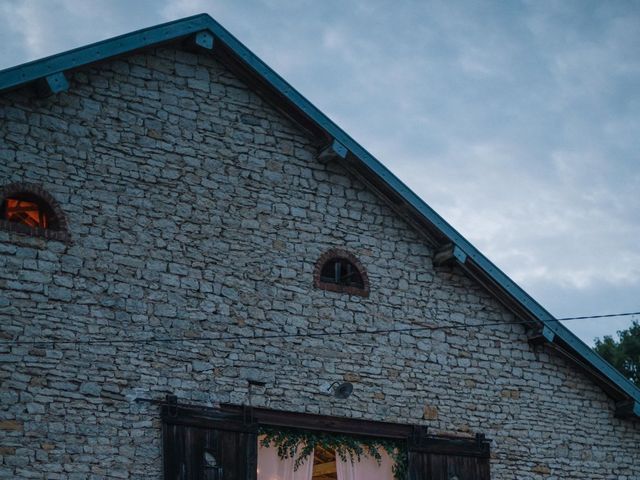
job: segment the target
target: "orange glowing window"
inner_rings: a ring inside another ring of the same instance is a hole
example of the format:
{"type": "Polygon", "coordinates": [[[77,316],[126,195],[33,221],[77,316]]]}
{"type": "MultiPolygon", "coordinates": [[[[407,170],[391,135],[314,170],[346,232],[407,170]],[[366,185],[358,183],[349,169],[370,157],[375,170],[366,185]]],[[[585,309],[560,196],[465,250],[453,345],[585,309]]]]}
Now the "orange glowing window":
{"type": "Polygon", "coordinates": [[[15,222],[34,228],[38,227],[44,229],[55,227],[52,224],[53,216],[50,208],[44,201],[33,195],[21,195],[13,197],[7,198],[3,201],[2,210],[3,219],[11,222],[15,222]]]}

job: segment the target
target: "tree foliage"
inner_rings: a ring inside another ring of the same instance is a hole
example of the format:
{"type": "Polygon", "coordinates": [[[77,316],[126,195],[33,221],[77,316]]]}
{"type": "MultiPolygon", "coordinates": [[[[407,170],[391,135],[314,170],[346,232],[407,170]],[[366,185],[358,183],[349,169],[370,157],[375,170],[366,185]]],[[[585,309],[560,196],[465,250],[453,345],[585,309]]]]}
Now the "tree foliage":
{"type": "Polygon", "coordinates": [[[619,340],[617,341],[610,336],[605,336],[602,340],[595,338],[595,351],[620,371],[624,375],[640,388],[640,323],[635,320],[627,330],[618,331],[619,340]]]}

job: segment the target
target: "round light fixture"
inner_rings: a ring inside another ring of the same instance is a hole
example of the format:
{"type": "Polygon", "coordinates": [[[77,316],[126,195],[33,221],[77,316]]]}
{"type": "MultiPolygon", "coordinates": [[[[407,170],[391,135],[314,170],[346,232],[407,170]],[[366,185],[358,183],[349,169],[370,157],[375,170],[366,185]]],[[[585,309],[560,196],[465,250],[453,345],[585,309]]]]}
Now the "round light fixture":
{"type": "Polygon", "coordinates": [[[345,399],[349,397],[353,391],[353,384],[346,382],[343,383],[335,382],[328,388],[328,391],[333,391],[334,396],[339,399],[345,399]]]}

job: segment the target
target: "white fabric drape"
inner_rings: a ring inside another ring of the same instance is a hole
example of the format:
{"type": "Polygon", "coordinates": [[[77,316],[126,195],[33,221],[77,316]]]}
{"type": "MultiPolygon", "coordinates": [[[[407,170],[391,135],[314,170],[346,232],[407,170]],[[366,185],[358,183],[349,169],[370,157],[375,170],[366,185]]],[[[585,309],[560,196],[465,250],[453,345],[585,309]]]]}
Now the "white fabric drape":
{"type": "Polygon", "coordinates": [[[394,480],[393,471],[392,471],[394,463],[392,458],[383,449],[379,449],[381,460],[380,465],[374,457],[362,455],[359,462],[355,457],[353,460],[347,456],[347,460],[343,461],[337,454],[336,458],[337,476],[338,480],[394,480]]]}
{"type": "Polygon", "coordinates": [[[294,471],[295,458],[291,458],[281,459],[278,455],[277,448],[273,445],[266,447],[262,446],[259,439],[258,457],[257,480],[311,480],[313,467],[313,454],[309,455],[296,471],[294,471]]]}

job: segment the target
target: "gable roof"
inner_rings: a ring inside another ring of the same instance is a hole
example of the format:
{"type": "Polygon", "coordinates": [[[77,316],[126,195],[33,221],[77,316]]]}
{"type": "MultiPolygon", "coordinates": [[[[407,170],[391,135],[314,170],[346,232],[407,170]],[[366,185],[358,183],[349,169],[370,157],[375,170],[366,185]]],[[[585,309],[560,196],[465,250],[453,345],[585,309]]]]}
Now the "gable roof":
{"type": "Polygon", "coordinates": [[[438,263],[453,262],[479,282],[536,331],[530,340],[551,344],[591,375],[609,395],[618,401],[617,415],[640,417],[640,390],[564,326],[498,268],[382,164],[206,13],[200,14],[116,37],[0,71],[0,92],[32,84],[45,88],[48,93],[56,93],[69,88],[65,73],[84,66],[168,42],[186,41],[192,47],[211,51],[255,88],[275,102],[279,108],[317,136],[326,146],[320,158],[331,158],[338,161],[384,198],[399,213],[419,229],[438,250],[434,260],[438,263]]]}

